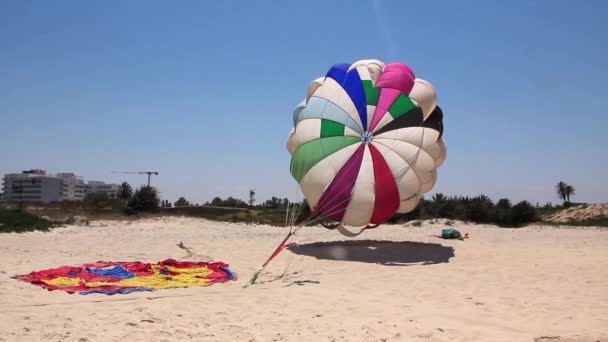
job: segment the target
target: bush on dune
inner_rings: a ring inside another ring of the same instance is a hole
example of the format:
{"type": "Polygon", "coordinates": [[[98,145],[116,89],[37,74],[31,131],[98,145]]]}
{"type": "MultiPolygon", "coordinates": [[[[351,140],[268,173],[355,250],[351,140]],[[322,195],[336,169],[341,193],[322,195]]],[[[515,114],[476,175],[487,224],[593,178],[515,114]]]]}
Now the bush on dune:
{"type": "Polygon", "coordinates": [[[19,209],[13,209],[0,207],[0,232],[4,233],[13,232],[23,232],[39,230],[45,231],[58,225],[58,223],[38,216],[19,209]]]}
{"type": "Polygon", "coordinates": [[[102,209],[110,207],[113,205],[112,200],[108,194],[104,192],[97,192],[93,193],[90,193],[85,196],[84,201],[84,206],[95,209],[102,209]]]}

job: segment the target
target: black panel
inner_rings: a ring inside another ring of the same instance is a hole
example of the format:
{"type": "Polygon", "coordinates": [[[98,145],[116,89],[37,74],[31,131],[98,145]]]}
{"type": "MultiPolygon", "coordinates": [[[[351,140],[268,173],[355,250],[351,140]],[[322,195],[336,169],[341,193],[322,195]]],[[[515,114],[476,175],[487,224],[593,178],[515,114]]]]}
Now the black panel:
{"type": "MultiPolygon", "coordinates": [[[[378,135],[392,130],[409,127],[416,127],[421,126],[423,118],[423,113],[421,108],[417,107],[394,120],[389,123],[376,132],[375,131],[374,135],[378,135]]],[[[386,115],[391,115],[387,113],[386,115]]]]}
{"type": "Polygon", "coordinates": [[[424,122],[422,125],[422,127],[430,128],[435,130],[439,132],[440,134],[440,139],[443,133],[443,113],[440,107],[436,106],[434,110],[424,122]]]}

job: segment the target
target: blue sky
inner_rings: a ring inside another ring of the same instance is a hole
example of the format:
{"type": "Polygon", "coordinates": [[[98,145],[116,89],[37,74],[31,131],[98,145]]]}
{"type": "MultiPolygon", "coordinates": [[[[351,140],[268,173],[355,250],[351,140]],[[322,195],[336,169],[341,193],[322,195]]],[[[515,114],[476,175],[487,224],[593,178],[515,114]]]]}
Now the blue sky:
{"type": "Polygon", "coordinates": [[[257,188],[259,200],[275,195],[301,199],[298,187],[289,174],[290,156],[285,147],[294,107],[304,97],[309,81],[323,75],[332,64],[370,58],[404,62],[436,87],[443,110],[448,156],[433,192],[476,195],[558,202],[552,187],[561,179],[577,187],[576,201],[608,202],[608,181],[606,87],[608,76],[608,2],[600,0],[579,1],[394,1],[127,1],[86,2],[78,1],[0,1],[0,174],[31,168],[76,172],[87,179],[143,183],[146,177],[111,174],[113,170],[158,170],[160,175],[152,179],[166,198],[175,201],[180,194],[200,204],[216,195],[246,198],[249,187],[257,188]]]}

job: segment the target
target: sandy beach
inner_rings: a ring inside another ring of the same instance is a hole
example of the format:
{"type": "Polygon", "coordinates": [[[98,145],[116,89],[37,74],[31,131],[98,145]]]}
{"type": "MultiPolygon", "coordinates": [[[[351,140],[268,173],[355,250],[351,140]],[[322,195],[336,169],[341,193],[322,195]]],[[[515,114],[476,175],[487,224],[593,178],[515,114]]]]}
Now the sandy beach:
{"type": "Polygon", "coordinates": [[[88,226],[70,226],[50,231],[0,235],[0,341],[322,341],[608,341],[608,229],[535,226],[519,229],[507,229],[478,225],[457,225],[458,229],[471,235],[467,241],[445,240],[436,237],[444,226],[443,219],[434,224],[426,222],[420,227],[384,226],[350,239],[321,228],[303,228],[296,238],[300,246],[281,253],[260,277],[260,283],[245,289],[244,285],[286,233],[284,228],[223,223],[197,219],[172,217],[133,221],[97,221],[88,226]],[[102,260],[122,261],[131,260],[153,262],[169,258],[182,259],[186,252],[175,245],[181,241],[196,253],[188,259],[225,261],[239,275],[239,280],[205,287],[173,289],[113,296],[68,294],[60,291],[50,291],[10,278],[15,275],[42,269],[102,260]]]}

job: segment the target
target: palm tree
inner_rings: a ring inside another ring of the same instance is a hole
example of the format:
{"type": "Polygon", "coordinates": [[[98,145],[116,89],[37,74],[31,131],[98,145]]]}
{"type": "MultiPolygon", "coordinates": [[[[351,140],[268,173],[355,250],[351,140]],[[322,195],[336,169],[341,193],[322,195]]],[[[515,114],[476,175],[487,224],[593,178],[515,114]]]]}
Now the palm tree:
{"type": "Polygon", "coordinates": [[[445,203],[447,199],[442,193],[438,193],[434,195],[433,195],[431,199],[432,202],[436,205],[440,205],[445,203]]]}
{"type": "Polygon", "coordinates": [[[125,203],[131,198],[133,194],[133,190],[130,184],[126,182],[124,182],[120,184],[118,191],[118,196],[121,200],[124,204],[125,203]]]}
{"type": "Polygon", "coordinates": [[[568,186],[565,182],[561,181],[556,185],[555,189],[558,196],[558,198],[562,199],[565,203],[567,199],[567,194],[566,196],[568,186]]]}
{"type": "Polygon", "coordinates": [[[252,207],[253,207],[253,203],[255,202],[255,193],[256,195],[255,189],[251,189],[249,192],[249,206],[252,207]]]}
{"type": "Polygon", "coordinates": [[[494,204],[492,200],[486,195],[482,195],[484,194],[477,196],[476,199],[480,201],[480,202],[490,206],[493,206],[494,204]]]}
{"type": "Polygon", "coordinates": [[[501,200],[500,198],[496,205],[498,208],[505,209],[510,209],[512,206],[512,204],[510,200],[506,198],[502,198],[501,200]]]}
{"type": "Polygon", "coordinates": [[[576,195],[575,194],[575,188],[573,186],[569,185],[567,185],[565,189],[565,194],[567,203],[568,202],[570,202],[570,196],[576,195]]]}

